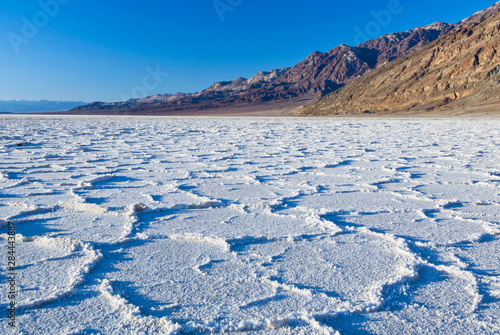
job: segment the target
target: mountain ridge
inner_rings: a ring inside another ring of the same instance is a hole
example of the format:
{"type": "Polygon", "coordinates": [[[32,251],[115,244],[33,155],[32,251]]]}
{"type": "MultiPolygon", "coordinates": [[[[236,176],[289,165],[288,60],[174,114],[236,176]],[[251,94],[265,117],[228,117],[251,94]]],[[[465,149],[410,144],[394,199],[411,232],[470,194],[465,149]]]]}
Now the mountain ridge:
{"type": "Polygon", "coordinates": [[[96,102],[88,105],[75,108],[71,112],[96,112],[110,110],[126,114],[157,113],[167,114],[176,112],[196,110],[201,111],[220,110],[229,108],[255,106],[262,108],[273,107],[277,103],[284,102],[298,108],[305,101],[315,100],[339,89],[367,73],[401,57],[417,51],[440,38],[464,26],[500,12],[500,1],[489,8],[479,12],[455,24],[436,22],[426,26],[422,26],[403,32],[387,34],[354,47],[342,44],[324,53],[316,51],[294,66],[289,68],[260,72],[250,79],[238,78],[232,81],[218,82],[198,93],[183,93],[160,95],[145,98],[113,103],[96,102]]]}
{"type": "Polygon", "coordinates": [[[414,53],[406,55],[371,72],[355,81],[309,105],[296,109],[294,115],[347,115],[368,113],[373,114],[388,114],[400,112],[449,112],[460,113],[466,110],[476,109],[484,105],[494,106],[500,102],[500,56],[497,50],[500,44],[500,12],[483,20],[463,27],[437,40],[414,53]]]}

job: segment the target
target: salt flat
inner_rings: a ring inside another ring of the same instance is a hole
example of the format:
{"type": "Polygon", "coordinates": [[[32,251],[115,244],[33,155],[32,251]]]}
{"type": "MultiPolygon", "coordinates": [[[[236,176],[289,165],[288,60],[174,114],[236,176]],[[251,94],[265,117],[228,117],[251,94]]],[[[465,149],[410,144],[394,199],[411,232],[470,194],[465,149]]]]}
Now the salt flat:
{"type": "MultiPolygon", "coordinates": [[[[500,120],[253,119],[92,117],[59,117],[1,116],[0,121],[0,228],[2,248],[2,284],[8,279],[7,258],[8,220],[16,225],[17,314],[15,331],[2,318],[0,333],[45,334],[148,334],[245,332],[251,334],[430,334],[496,334],[500,333],[500,120]]],[[[2,314],[10,303],[6,284],[0,291],[2,314]]]]}

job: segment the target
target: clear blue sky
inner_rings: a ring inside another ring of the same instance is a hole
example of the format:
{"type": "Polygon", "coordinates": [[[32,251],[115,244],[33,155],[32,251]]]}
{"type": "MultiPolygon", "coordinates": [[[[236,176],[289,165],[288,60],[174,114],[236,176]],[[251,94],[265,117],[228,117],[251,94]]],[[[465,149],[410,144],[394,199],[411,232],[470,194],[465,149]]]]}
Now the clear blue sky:
{"type": "Polygon", "coordinates": [[[372,0],[350,1],[316,0],[301,1],[293,0],[157,0],[0,0],[0,100],[34,100],[43,99],[56,100],[115,101],[138,95],[199,91],[217,81],[234,79],[240,76],[248,78],[260,71],[295,65],[315,50],[326,51],[342,43],[353,45],[360,39],[356,37],[358,30],[365,32],[364,38],[397,31],[402,31],[437,21],[456,22],[493,4],[495,0],[400,0],[400,12],[375,25],[372,13],[387,9],[389,3],[396,0],[372,0]]]}

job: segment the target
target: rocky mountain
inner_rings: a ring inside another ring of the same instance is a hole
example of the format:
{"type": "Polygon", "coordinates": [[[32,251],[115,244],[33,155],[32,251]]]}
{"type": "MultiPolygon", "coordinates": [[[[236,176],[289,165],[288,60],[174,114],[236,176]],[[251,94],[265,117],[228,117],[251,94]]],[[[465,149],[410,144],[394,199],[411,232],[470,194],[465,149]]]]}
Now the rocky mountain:
{"type": "Polygon", "coordinates": [[[417,28],[404,32],[388,34],[376,39],[365,42],[359,45],[358,47],[374,50],[378,50],[375,69],[376,68],[402,56],[418,50],[437,39],[447,34],[455,29],[455,25],[441,22],[437,22],[426,26],[417,28]]]}
{"type": "Polygon", "coordinates": [[[441,24],[428,27],[421,27],[405,32],[388,35],[364,43],[357,47],[348,46],[343,44],[325,53],[317,51],[313,53],[304,60],[291,68],[281,69],[265,72],[260,72],[250,79],[238,78],[232,81],[218,82],[198,93],[154,96],[143,99],[134,99],[123,102],[109,103],[98,102],[76,108],[75,111],[108,110],[126,110],[131,113],[158,112],[159,108],[166,112],[190,110],[195,109],[206,110],[255,104],[260,105],[271,104],[275,102],[295,99],[297,106],[303,104],[303,99],[317,99],[339,88],[369,71],[391,60],[421,47],[427,44],[451,30],[450,25],[441,24]]]}
{"type": "Polygon", "coordinates": [[[416,52],[409,54],[368,73],[337,91],[325,96],[316,103],[297,109],[294,113],[300,115],[314,115],[405,112],[410,111],[420,112],[453,111],[459,113],[467,109],[478,108],[482,105],[489,105],[493,102],[500,102],[500,12],[495,15],[461,28],[439,39],[416,52]]]}
{"type": "Polygon", "coordinates": [[[436,40],[460,28],[464,25],[473,23],[500,12],[500,2],[487,9],[482,11],[456,24],[450,24],[439,22],[407,31],[385,35],[353,47],[342,44],[325,53],[315,51],[304,60],[291,68],[259,73],[250,79],[238,78],[232,81],[218,82],[198,93],[188,94],[162,95],[114,103],[105,103],[99,102],[76,108],[73,112],[111,110],[127,114],[144,113],[166,113],[196,110],[212,110],[253,106],[260,108],[274,108],[277,103],[286,103],[290,106],[297,107],[308,101],[315,100],[339,89],[357,78],[394,60],[417,51],[436,40]]]}
{"type": "Polygon", "coordinates": [[[474,23],[479,22],[500,12],[500,2],[497,2],[490,7],[484,10],[480,11],[461,21],[455,24],[455,29],[457,30],[474,23]]]}
{"type": "Polygon", "coordinates": [[[0,113],[29,113],[42,112],[63,111],[79,106],[85,105],[87,103],[80,101],[50,101],[46,100],[34,101],[28,101],[22,100],[18,101],[14,100],[8,101],[0,101],[0,113]]]}
{"type": "Polygon", "coordinates": [[[174,94],[159,94],[139,99],[132,99],[122,102],[95,102],[82,106],[72,109],[75,110],[120,110],[155,104],[164,103],[181,99],[191,95],[192,94],[186,93],[178,93],[174,94]]]}
{"type": "Polygon", "coordinates": [[[263,71],[257,74],[250,79],[246,79],[241,77],[236,79],[232,81],[218,82],[212,85],[208,88],[201,92],[201,94],[208,92],[215,91],[223,92],[224,91],[238,92],[253,89],[259,88],[265,85],[272,83],[279,77],[289,70],[289,67],[284,69],[278,69],[270,71],[263,71]]]}

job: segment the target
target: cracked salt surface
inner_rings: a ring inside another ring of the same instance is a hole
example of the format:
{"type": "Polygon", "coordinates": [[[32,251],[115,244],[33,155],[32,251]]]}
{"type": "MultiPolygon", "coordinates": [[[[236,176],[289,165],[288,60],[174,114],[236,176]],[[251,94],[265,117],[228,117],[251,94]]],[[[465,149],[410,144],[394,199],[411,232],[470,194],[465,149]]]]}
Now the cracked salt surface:
{"type": "MultiPolygon", "coordinates": [[[[18,328],[14,331],[4,322],[0,323],[0,333],[51,334],[89,334],[93,333],[152,334],[245,332],[251,334],[391,334],[398,333],[495,334],[500,332],[500,164],[500,122],[493,120],[382,120],[157,118],[109,117],[47,117],[12,116],[0,118],[0,242],[6,251],[7,221],[16,223],[18,266],[18,328]]],[[[0,307],[4,311],[8,303],[6,289],[0,291],[0,307]]],[[[1,281],[7,280],[6,264],[2,262],[1,281]]]]}

